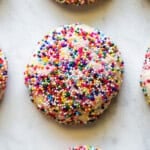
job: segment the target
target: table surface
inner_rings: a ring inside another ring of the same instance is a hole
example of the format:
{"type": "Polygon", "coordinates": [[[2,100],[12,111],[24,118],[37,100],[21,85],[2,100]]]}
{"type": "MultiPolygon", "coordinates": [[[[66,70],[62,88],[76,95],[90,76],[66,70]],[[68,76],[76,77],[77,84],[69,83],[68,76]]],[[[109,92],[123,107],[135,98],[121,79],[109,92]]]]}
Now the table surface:
{"type": "Polygon", "coordinates": [[[9,63],[9,76],[7,89],[3,100],[0,106],[0,150],[67,150],[67,148],[73,145],[89,144],[100,147],[104,150],[150,150],[150,108],[146,103],[140,88],[139,85],[139,78],[146,50],[150,44],[150,0],[98,0],[99,2],[93,5],[79,8],[59,5],[52,0],[0,0],[0,45],[8,59],[9,63]],[[100,29],[106,34],[110,36],[120,49],[125,63],[125,74],[124,81],[119,96],[112,102],[111,106],[102,116],[98,121],[91,125],[79,127],[67,127],[59,125],[53,121],[48,119],[36,109],[34,105],[30,101],[27,89],[24,84],[24,78],[23,74],[25,67],[38,40],[42,38],[49,30],[63,24],[73,23],[76,22],[81,22],[100,29]]]}

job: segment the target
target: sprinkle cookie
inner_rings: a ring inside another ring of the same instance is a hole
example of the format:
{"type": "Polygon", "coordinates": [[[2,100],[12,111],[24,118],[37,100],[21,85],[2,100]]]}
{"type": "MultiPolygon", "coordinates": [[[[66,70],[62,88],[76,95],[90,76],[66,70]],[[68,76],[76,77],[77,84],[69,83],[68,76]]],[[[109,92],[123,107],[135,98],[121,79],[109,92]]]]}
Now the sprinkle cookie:
{"type": "Polygon", "coordinates": [[[102,149],[96,148],[95,148],[92,146],[88,146],[84,145],[84,146],[75,147],[73,148],[69,148],[69,150],[100,150],[102,149]]]}
{"type": "Polygon", "coordinates": [[[57,2],[65,4],[73,4],[77,5],[90,4],[96,2],[96,0],[56,0],[57,2]]]}
{"type": "Polygon", "coordinates": [[[25,84],[29,89],[31,98],[38,108],[39,109],[56,120],[60,123],[65,124],[86,124],[92,122],[98,118],[104,111],[110,105],[111,99],[115,97],[119,91],[122,82],[123,72],[124,65],[117,47],[111,40],[98,30],[83,24],[72,24],[70,25],[66,25],[59,27],[48,34],[40,41],[39,40],[38,45],[29,63],[26,68],[25,73],[25,84]]]}
{"type": "Polygon", "coordinates": [[[145,59],[142,71],[140,84],[142,88],[142,90],[145,96],[147,101],[148,101],[149,104],[150,102],[150,48],[149,48],[146,53],[145,55],[145,59]]]}
{"type": "Polygon", "coordinates": [[[7,74],[7,62],[6,58],[3,53],[1,49],[0,51],[0,100],[1,100],[4,94],[6,86],[7,78],[8,77],[7,74]]]}

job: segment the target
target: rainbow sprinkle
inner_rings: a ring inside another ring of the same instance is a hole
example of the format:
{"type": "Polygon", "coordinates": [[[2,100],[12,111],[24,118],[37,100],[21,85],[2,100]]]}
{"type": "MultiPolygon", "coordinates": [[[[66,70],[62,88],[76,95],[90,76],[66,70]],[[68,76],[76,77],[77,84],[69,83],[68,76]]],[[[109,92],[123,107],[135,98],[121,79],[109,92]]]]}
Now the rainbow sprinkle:
{"type": "Polygon", "coordinates": [[[41,111],[50,116],[56,120],[60,123],[67,124],[86,124],[92,122],[98,118],[108,106],[110,103],[112,98],[116,96],[119,91],[122,81],[124,64],[120,56],[120,53],[117,48],[115,44],[107,37],[101,32],[98,30],[82,24],[73,24],[69,25],[65,25],[60,27],[46,35],[39,43],[38,41],[38,46],[30,62],[27,66],[24,74],[25,76],[25,83],[29,89],[31,98],[32,100],[41,111]]]}

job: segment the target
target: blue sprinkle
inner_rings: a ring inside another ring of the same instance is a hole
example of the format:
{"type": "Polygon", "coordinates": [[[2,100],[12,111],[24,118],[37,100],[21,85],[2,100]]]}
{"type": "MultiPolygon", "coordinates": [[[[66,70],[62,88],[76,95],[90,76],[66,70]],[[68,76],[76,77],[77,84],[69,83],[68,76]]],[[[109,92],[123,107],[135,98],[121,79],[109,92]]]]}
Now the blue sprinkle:
{"type": "Polygon", "coordinates": [[[81,115],[81,113],[77,111],[75,113],[76,117],[77,116],[81,115]]]}
{"type": "Polygon", "coordinates": [[[70,62],[69,65],[70,67],[74,67],[75,65],[75,63],[74,62],[70,62]]]}
{"type": "Polygon", "coordinates": [[[87,97],[89,98],[89,99],[93,101],[94,100],[94,96],[93,93],[87,97]]]}
{"type": "Polygon", "coordinates": [[[54,101],[54,97],[53,99],[52,95],[48,94],[50,95],[47,96],[50,103],[54,101]]]}

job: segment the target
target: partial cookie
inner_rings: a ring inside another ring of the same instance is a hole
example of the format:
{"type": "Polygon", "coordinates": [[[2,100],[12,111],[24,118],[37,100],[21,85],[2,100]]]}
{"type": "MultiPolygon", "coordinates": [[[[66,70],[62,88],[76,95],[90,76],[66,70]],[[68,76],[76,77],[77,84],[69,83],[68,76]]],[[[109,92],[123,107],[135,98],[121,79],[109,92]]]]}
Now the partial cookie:
{"type": "Polygon", "coordinates": [[[96,148],[92,147],[94,146],[89,146],[83,145],[85,146],[80,146],[72,148],[69,148],[69,150],[100,150],[102,149],[96,148]]]}
{"type": "Polygon", "coordinates": [[[4,94],[6,86],[7,78],[8,78],[7,73],[8,69],[7,66],[7,62],[6,58],[3,53],[1,49],[0,51],[0,100],[1,100],[4,94]]]}
{"type": "Polygon", "coordinates": [[[146,53],[145,56],[145,60],[143,66],[141,75],[141,79],[140,84],[142,88],[142,90],[145,96],[147,101],[150,103],[150,48],[149,48],[146,53]]]}
{"type": "Polygon", "coordinates": [[[77,5],[90,4],[96,2],[96,0],[56,0],[57,2],[67,4],[73,4],[77,5]]]}
{"type": "Polygon", "coordinates": [[[124,65],[119,51],[116,45],[106,36],[98,30],[83,24],[73,24],[69,25],[65,25],[57,28],[45,36],[42,40],[38,42],[38,46],[25,70],[25,83],[29,89],[31,98],[38,108],[39,109],[56,120],[60,123],[67,124],[86,124],[95,121],[104,111],[109,105],[111,101],[118,93],[122,82],[123,72],[124,65]]]}

